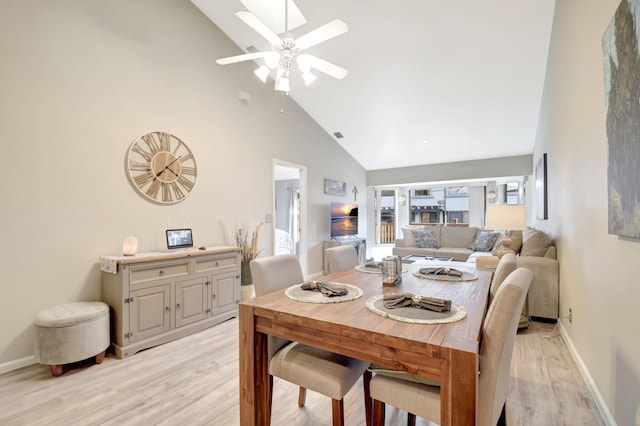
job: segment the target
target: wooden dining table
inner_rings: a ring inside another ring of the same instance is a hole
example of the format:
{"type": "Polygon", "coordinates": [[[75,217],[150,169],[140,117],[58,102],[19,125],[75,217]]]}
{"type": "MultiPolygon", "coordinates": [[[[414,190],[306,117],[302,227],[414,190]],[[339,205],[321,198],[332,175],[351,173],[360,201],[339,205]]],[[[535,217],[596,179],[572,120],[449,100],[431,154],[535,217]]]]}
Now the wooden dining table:
{"type": "Polygon", "coordinates": [[[489,271],[476,271],[477,279],[465,281],[433,280],[415,276],[414,272],[427,265],[418,262],[402,266],[407,269],[400,284],[391,287],[382,285],[382,275],[352,269],[331,274],[323,278],[334,282],[354,285],[362,289],[364,295],[354,300],[338,303],[306,303],[291,299],[281,290],[242,302],[239,308],[240,425],[267,425],[271,422],[268,396],[268,364],[267,335],[276,336],[439,381],[441,385],[441,425],[474,425],[475,421],[478,393],[479,350],[483,318],[486,312],[491,276],[489,271]],[[372,297],[395,292],[407,292],[419,295],[448,299],[466,309],[466,317],[453,323],[435,324],[414,324],[384,317],[367,309],[366,302],[372,297]]]}

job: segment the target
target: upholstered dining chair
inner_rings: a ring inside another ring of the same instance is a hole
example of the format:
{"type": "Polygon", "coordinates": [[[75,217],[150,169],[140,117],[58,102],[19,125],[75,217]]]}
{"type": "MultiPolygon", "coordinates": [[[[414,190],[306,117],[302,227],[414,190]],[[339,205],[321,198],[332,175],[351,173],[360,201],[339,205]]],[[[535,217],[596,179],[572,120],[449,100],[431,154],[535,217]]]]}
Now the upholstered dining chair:
{"type": "Polygon", "coordinates": [[[501,257],[492,278],[490,289],[489,304],[492,300],[494,298],[497,291],[506,278],[508,276],[517,269],[517,264],[516,255],[513,253],[507,253],[501,257]]]}
{"type": "Polygon", "coordinates": [[[327,258],[329,269],[329,273],[336,272],[352,268],[360,264],[359,259],[354,246],[350,245],[343,245],[326,249],[325,254],[327,258]]]}
{"type": "MultiPolygon", "coordinates": [[[[298,406],[305,406],[306,388],[332,398],[332,417],[334,426],[344,424],[344,409],[343,398],[361,376],[365,375],[367,384],[372,374],[366,370],[369,364],[363,361],[273,336],[268,336],[269,378],[268,388],[269,402],[269,414],[271,412],[273,389],[273,376],[278,377],[299,386],[298,406]]],[[[292,285],[302,283],[304,280],[300,265],[295,255],[287,254],[277,256],[254,259],[249,263],[254,284],[256,296],[287,288],[292,285]]],[[[369,397],[366,401],[367,424],[370,424],[371,407],[369,397]]]]}
{"type": "MultiPolygon", "coordinates": [[[[517,268],[517,256],[513,253],[508,253],[501,257],[494,273],[490,289],[490,297],[489,301],[491,301],[499,287],[506,277],[517,268]]],[[[526,328],[529,324],[529,307],[528,309],[529,300],[527,294],[521,313],[518,328],[526,328]]]]}
{"type": "MultiPolygon", "coordinates": [[[[478,404],[476,414],[476,424],[480,426],[494,426],[499,422],[506,423],[505,405],[508,388],[511,359],[520,315],[525,297],[532,280],[532,272],[525,268],[519,268],[510,274],[498,289],[486,315],[483,325],[483,332],[479,358],[479,367],[478,404]]],[[[437,423],[441,423],[440,402],[440,388],[412,381],[376,374],[370,381],[370,396],[373,400],[373,425],[384,425],[385,404],[390,404],[409,413],[409,424],[415,424],[415,415],[437,423]]]]}

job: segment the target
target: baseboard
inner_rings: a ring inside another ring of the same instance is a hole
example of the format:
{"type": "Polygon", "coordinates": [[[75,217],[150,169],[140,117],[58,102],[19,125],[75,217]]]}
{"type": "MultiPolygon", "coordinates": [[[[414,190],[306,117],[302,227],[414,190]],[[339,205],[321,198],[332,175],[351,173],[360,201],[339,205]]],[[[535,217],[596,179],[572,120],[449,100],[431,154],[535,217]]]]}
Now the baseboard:
{"type": "Polygon", "coordinates": [[[32,365],[36,363],[35,357],[32,355],[30,356],[0,364],[0,375],[22,368],[28,366],[32,365]]]}
{"type": "Polygon", "coordinates": [[[559,327],[561,335],[569,350],[586,384],[592,399],[595,405],[596,414],[601,424],[607,426],[616,426],[617,424],[598,388],[568,335],[563,323],[561,321],[559,327]]]}

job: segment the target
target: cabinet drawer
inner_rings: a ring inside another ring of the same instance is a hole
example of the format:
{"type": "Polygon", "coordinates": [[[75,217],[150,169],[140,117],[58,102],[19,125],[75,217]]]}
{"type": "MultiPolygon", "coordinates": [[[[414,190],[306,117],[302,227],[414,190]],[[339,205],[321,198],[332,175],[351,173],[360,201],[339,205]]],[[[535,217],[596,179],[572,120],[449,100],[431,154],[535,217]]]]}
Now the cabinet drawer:
{"type": "Polygon", "coordinates": [[[132,268],[130,272],[130,283],[133,284],[167,278],[180,276],[189,274],[189,262],[180,263],[161,265],[157,265],[147,268],[132,268]]]}
{"type": "Polygon", "coordinates": [[[202,260],[197,260],[195,266],[195,272],[210,271],[218,269],[232,266],[236,266],[236,256],[232,257],[225,257],[202,260]]]}

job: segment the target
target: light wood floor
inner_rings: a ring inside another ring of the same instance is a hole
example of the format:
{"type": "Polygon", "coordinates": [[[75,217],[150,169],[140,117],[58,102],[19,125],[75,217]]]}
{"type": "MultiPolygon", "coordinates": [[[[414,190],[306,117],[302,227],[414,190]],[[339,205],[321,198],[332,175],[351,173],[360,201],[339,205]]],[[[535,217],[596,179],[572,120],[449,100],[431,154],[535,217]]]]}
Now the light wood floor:
{"type": "MultiPolygon", "coordinates": [[[[0,425],[238,425],[238,320],[233,319],[188,337],[141,352],[125,360],[118,360],[110,354],[102,364],[73,369],[54,379],[46,366],[34,365],[0,376],[0,425]]],[[[591,400],[581,377],[561,337],[547,338],[554,326],[534,323],[526,330],[518,333],[512,367],[512,377],[507,404],[507,421],[513,425],[599,425],[591,400]]],[[[303,408],[297,408],[297,387],[276,378],[274,389],[273,425],[330,425],[331,404],[329,398],[312,392],[307,393],[307,405],[303,408]]],[[[360,381],[345,398],[346,425],[365,425],[362,386],[360,381]]],[[[387,425],[406,425],[406,413],[387,406],[387,425]]],[[[418,418],[419,425],[431,424],[418,418]]]]}

